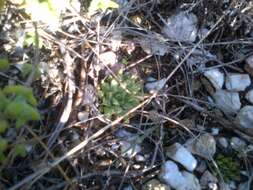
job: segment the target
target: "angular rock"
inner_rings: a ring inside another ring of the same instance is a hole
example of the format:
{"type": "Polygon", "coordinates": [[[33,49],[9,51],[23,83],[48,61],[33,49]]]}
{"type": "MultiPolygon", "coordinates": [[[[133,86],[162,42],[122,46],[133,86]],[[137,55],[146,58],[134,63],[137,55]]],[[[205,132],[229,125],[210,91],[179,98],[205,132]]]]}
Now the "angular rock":
{"type": "Polygon", "coordinates": [[[186,184],[186,180],[185,178],[179,170],[177,165],[172,161],[166,161],[163,165],[161,169],[161,171],[159,175],[159,178],[171,187],[177,190],[182,186],[184,186],[186,184]]]}
{"type": "Polygon", "coordinates": [[[185,171],[182,172],[183,176],[183,178],[184,176],[186,181],[185,185],[184,185],[177,189],[178,190],[201,190],[201,185],[200,187],[199,181],[193,174],[185,171]]]}
{"type": "Polygon", "coordinates": [[[160,90],[164,87],[166,83],[166,79],[164,78],[162,79],[151,82],[145,84],[145,87],[147,91],[151,92],[155,92],[160,90]]]}
{"type": "Polygon", "coordinates": [[[249,76],[250,75],[246,74],[231,73],[226,76],[226,83],[225,85],[228,90],[235,91],[244,91],[251,83],[251,81],[249,76]]]}
{"type": "Polygon", "coordinates": [[[191,148],[192,148],[192,153],[204,158],[208,160],[211,160],[216,152],[216,142],[213,136],[207,133],[205,134],[200,135],[197,139],[193,141],[191,148]]]}
{"type": "Polygon", "coordinates": [[[236,122],[243,128],[253,129],[253,106],[247,106],[243,107],[237,115],[236,118],[236,122]]]}
{"type": "Polygon", "coordinates": [[[122,155],[130,158],[134,157],[135,155],[141,151],[141,146],[134,141],[121,141],[120,143],[121,147],[121,151],[122,155]]]}
{"type": "Polygon", "coordinates": [[[233,149],[237,151],[241,151],[245,149],[247,145],[246,142],[241,139],[237,137],[232,137],[230,141],[230,144],[233,149]]]}
{"type": "Polygon", "coordinates": [[[197,34],[197,24],[198,20],[196,16],[194,14],[190,13],[188,14],[184,12],[179,12],[179,13],[172,16],[168,19],[166,24],[163,29],[163,32],[165,35],[173,40],[180,41],[188,41],[193,42],[196,40],[197,34]]]}
{"type": "Polygon", "coordinates": [[[249,102],[253,104],[253,90],[249,90],[251,91],[248,91],[245,97],[249,102]]]}
{"type": "Polygon", "coordinates": [[[246,60],[246,63],[244,67],[245,69],[248,73],[249,74],[253,77],[253,55],[249,56],[246,60]]]}
{"type": "Polygon", "coordinates": [[[197,161],[193,156],[185,147],[178,143],[175,143],[167,149],[166,150],[166,155],[173,160],[183,165],[187,170],[192,171],[196,168],[197,164],[197,161]]]}
{"type": "Polygon", "coordinates": [[[207,170],[203,173],[203,174],[200,179],[200,184],[203,190],[204,189],[210,189],[209,187],[213,185],[214,186],[213,184],[217,184],[218,183],[218,179],[211,173],[207,170]]]}
{"type": "Polygon", "coordinates": [[[209,70],[205,72],[204,71],[204,76],[208,78],[208,79],[212,84],[215,88],[216,89],[221,89],[224,83],[225,77],[224,73],[223,73],[218,69],[211,69],[213,70],[209,70]]]}
{"type": "Polygon", "coordinates": [[[219,145],[223,148],[228,148],[229,144],[226,138],[224,137],[220,137],[218,140],[219,145]]]}
{"type": "Polygon", "coordinates": [[[170,190],[170,187],[169,186],[162,183],[158,180],[157,179],[153,179],[149,181],[142,187],[142,190],[170,190]]]}
{"type": "Polygon", "coordinates": [[[148,54],[164,56],[168,51],[168,47],[164,42],[160,42],[159,40],[151,38],[152,39],[148,38],[143,39],[139,40],[138,40],[141,47],[142,47],[143,51],[144,51],[148,54]]]}
{"type": "Polygon", "coordinates": [[[117,55],[112,51],[106,51],[108,52],[101,53],[99,56],[100,59],[104,65],[114,65],[116,64],[118,60],[117,59],[117,55]]]}
{"type": "Polygon", "coordinates": [[[235,114],[240,110],[241,106],[240,98],[238,93],[236,92],[230,92],[223,90],[218,90],[213,94],[213,98],[218,107],[219,108],[224,112],[227,114],[235,114]]]}

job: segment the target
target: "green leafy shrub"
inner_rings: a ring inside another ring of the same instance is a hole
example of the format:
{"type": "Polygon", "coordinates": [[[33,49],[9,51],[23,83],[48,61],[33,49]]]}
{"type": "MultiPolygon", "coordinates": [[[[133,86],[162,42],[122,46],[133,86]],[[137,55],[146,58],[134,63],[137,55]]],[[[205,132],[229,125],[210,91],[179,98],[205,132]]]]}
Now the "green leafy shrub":
{"type": "Polygon", "coordinates": [[[11,86],[7,86],[0,90],[0,100],[1,98],[0,105],[0,161],[3,161],[5,159],[5,155],[9,153],[13,148],[15,155],[21,156],[25,156],[26,152],[24,143],[20,143],[9,149],[8,150],[8,145],[15,142],[8,142],[4,137],[6,130],[10,127],[15,126],[17,130],[28,122],[31,121],[38,121],[40,118],[40,114],[36,108],[37,102],[33,94],[32,89],[21,85],[13,85],[11,86]]]}
{"type": "Polygon", "coordinates": [[[111,119],[115,117],[120,116],[128,111],[139,103],[140,99],[137,97],[141,95],[141,86],[137,79],[134,75],[128,74],[119,74],[118,79],[119,77],[121,85],[112,77],[110,76],[106,78],[106,79],[102,81],[101,88],[99,92],[99,96],[101,100],[102,103],[101,107],[102,111],[107,117],[111,119]]]}
{"type": "Polygon", "coordinates": [[[220,154],[221,155],[218,155],[216,160],[217,164],[218,167],[223,177],[226,182],[230,180],[234,180],[239,178],[240,176],[240,167],[239,163],[234,160],[230,157],[225,156],[220,154]]]}

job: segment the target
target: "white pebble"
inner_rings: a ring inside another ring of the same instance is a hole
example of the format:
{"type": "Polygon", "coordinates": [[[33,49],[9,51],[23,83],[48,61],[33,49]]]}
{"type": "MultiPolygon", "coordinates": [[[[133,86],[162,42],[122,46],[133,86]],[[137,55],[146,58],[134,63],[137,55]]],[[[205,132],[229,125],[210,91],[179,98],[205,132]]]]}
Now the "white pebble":
{"type": "Polygon", "coordinates": [[[216,89],[221,89],[224,83],[225,78],[224,73],[223,73],[218,69],[212,69],[210,70],[209,70],[205,72],[204,71],[204,76],[207,77],[212,84],[215,88],[216,89]]]}
{"type": "Polygon", "coordinates": [[[250,78],[248,74],[243,74],[231,73],[227,75],[226,80],[226,87],[228,90],[235,91],[244,91],[251,83],[251,82],[250,78]]]}
{"type": "Polygon", "coordinates": [[[253,104],[253,90],[249,90],[251,91],[247,92],[246,96],[245,96],[248,101],[253,104]]]}
{"type": "Polygon", "coordinates": [[[175,145],[170,146],[166,152],[167,156],[176,161],[184,166],[187,170],[192,171],[196,168],[197,164],[197,161],[193,156],[185,147],[178,143],[173,144],[175,145]]]}

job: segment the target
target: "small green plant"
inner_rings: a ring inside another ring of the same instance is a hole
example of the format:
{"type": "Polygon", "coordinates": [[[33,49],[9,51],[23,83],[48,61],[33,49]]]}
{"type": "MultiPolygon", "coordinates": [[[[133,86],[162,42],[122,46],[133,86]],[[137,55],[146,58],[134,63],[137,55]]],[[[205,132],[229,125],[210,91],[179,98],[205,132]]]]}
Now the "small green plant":
{"type": "MultiPolygon", "coordinates": [[[[37,102],[33,94],[32,89],[21,85],[15,85],[11,86],[9,85],[0,90],[0,147],[0,161],[4,161],[6,153],[10,152],[13,149],[8,149],[8,145],[14,142],[9,142],[3,137],[7,129],[13,126],[15,126],[17,130],[30,121],[38,121],[40,118],[40,114],[36,108],[37,102]]],[[[19,143],[13,147],[15,155],[21,156],[25,156],[25,147],[24,143],[19,143]]]]}
{"type": "Polygon", "coordinates": [[[238,179],[240,176],[240,167],[239,163],[235,161],[230,157],[225,156],[220,154],[221,155],[218,155],[216,160],[217,164],[218,167],[223,177],[226,182],[232,180],[238,179]]]}
{"type": "Polygon", "coordinates": [[[141,86],[139,82],[137,81],[137,77],[133,75],[127,73],[123,74],[122,73],[118,75],[120,81],[120,85],[118,81],[117,81],[111,76],[107,77],[106,79],[102,81],[101,88],[99,92],[99,96],[101,100],[102,104],[101,107],[102,111],[107,117],[111,119],[115,117],[120,116],[128,111],[139,103],[140,99],[137,97],[141,95],[141,86]]]}
{"type": "Polygon", "coordinates": [[[111,0],[92,0],[90,3],[88,13],[91,15],[96,11],[100,9],[100,10],[105,11],[107,9],[116,9],[120,6],[117,3],[111,0]]]}
{"type": "Polygon", "coordinates": [[[8,70],[8,69],[10,66],[10,64],[8,60],[3,58],[0,58],[0,71],[8,70]]]}

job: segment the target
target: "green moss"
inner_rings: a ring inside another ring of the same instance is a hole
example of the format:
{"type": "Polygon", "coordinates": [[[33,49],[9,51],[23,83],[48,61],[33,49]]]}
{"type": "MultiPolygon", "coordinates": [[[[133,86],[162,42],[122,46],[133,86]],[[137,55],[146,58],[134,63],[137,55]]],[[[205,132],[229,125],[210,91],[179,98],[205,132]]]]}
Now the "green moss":
{"type": "Polygon", "coordinates": [[[216,160],[217,164],[218,167],[223,177],[226,182],[232,180],[238,179],[240,176],[240,167],[239,163],[234,160],[230,157],[229,157],[222,155],[218,155],[216,160]]]}

